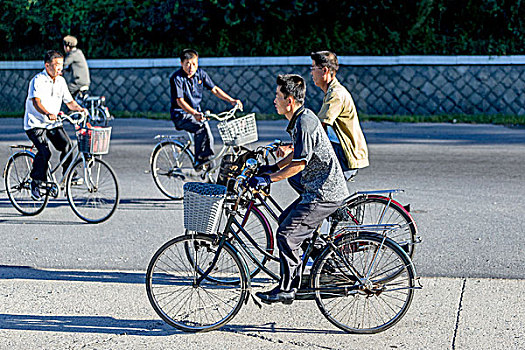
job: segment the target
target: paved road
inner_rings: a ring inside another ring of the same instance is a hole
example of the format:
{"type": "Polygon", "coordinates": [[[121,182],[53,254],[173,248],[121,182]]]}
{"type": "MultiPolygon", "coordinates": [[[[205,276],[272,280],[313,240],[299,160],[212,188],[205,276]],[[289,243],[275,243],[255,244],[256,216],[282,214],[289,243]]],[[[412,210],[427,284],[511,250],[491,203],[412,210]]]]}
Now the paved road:
{"type": "MultiPolygon", "coordinates": [[[[64,198],[52,202],[40,216],[22,218],[11,206],[5,194],[0,192],[0,228],[4,242],[0,247],[0,305],[0,347],[23,348],[25,339],[40,345],[34,348],[163,348],[170,344],[178,345],[191,343],[204,348],[238,348],[240,343],[255,348],[292,348],[302,346],[313,348],[431,348],[440,349],[450,347],[478,349],[494,339],[503,340],[493,347],[525,348],[525,341],[518,330],[523,328],[524,313],[521,306],[525,275],[525,256],[522,235],[525,225],[525,178],[523,165],[525,160],[525,129],[480,125],[363,123],[371,154],[371,166],[361,171],[351,190],[403,188],[407,191],[397,198],[401,203],[410,203],[423,240],[417,248],[415,263],[420,275],[424,276],[425,289],[418,293],[410,312],[394,330],[372,337],[341,336],[333,327],[322,319],[314,304],[296,304],[290,309],[280,307],[264,308],[262,314],[250,305],[226,331],[205,335],[180,335],[159,322],[149,306],[143,289],[143,273],[152,254],[164,242],[181,232],[182,211],[181,203],[165,200],[155,187],[149,173],[149,154],[154,144],[152,136],[172,131],[171,123],[166,121],[127,119],[116,121],[110,155],[106,157],[118,174],[122,192],[122,200],[118,211],[108,222],[98,225],[86,225],[74,215],[64,198]]],[[[4,165],[9,153],[7,145],[26,140],[19,119],[0,119],[0,163],[4,165]]],[[[284,122],[260,122],[260,139],[264,142],[286,137],[284,122]]],[[[279,184],[274,191],[281,203],[291,202],[292,193],[285,184],[279,184]]]]}
{"type": "MultiPolygon", "coordinates": [[[[364,129],[370,146],[371,166],[361,171],[356,182],[350,185],[351,190],[391,188],[404,188],[407,192],[397,198],[401,203],[410,203],[424,243],[417,247],[416,263],[420,274],[425,276],[525,278],[525,263],[524,244],[521,238],[525,224],[523,212],[525,205],[525,129],[513,129],[500,126],[435,124],[364,123],[364,129]]],[[[149,155],[154,144],[153,135],[172,131],[172,125],[167,121],[124,119],[116,121],[110,154],[106,159],[113,165],[121,184],[122,200],[118,211],[108,222],[101,225],[86,225],[73,214],[64,198],[52,202],[42,215],[34,217],[21,217],[11,206],[4,192],[0,196],[0,225],[8,234],[4,236],[4,245],[0,248],[3,264],[35,267],[140,270],[145,268],[149,259],[158,246],[181,231],[181,203],[165,200],[155,186],[149,173],[149,155]]],[[[0,164],[4,164],[9,154],[7,145],[25,140],[18,120],[2,118],[0,134],[0,164]]],[[[276,138],[286,138],[284,122],[267,122],[260,125],[261,140],[266,143],[276,138]]],[[[274,192],[282,203],[288,203],[295,197],[288,186],[282,182],[274,192]]]]}

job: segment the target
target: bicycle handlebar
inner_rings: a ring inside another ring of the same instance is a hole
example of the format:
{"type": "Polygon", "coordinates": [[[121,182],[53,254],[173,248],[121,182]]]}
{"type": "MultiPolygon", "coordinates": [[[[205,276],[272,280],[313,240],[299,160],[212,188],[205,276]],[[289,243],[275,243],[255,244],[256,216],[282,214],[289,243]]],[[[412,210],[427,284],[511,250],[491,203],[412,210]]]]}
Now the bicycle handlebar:
{"type": "Polygon", "coordinates": [[[204,113],[204,117],[207,118],[213,118],[219,121],[222,121],[230,119],[234,117],[237,110],[242,111],[242,109],[240,105],[239,104],[235,104],[235,105],[232,109],[216,114],[210,112],[209,110],[204,113]]]}
{"type": "Polygon", "coordinates": [[[61,121],[66,120],[70,122],[70,123],[74,125],[78,125],[84,122],[87,116],[87,112],[83,111],[74,111],[73,113],[67,114],[63,112],[59,112],[56,119],[61,121]],[[76,116],[81,116],[78,118],[73,118],[76,116]]]}

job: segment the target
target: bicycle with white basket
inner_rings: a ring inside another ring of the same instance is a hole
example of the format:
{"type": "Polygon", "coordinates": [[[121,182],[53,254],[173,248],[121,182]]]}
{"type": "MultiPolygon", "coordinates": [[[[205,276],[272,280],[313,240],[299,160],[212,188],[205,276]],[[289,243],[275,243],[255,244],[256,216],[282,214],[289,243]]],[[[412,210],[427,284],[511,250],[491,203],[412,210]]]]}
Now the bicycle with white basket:
{"type": "Polygon", "coordinates": [[[215,182],[214,175],[221,163],[215,160],[221,160],[226,154],[237,154],[246,148],[241,146],[258,141],[257,129],[254,112],[235,119],[235,114],[241,107],[236,104],[232,109],[218,114],[213,114],[208,111],[204,114],[206,121],[211,118],[218,120],[218,128],[223,144],[219,152],[204,163],[196,166],[195,157],[191,149],[194,144],[193,134],[188,132],[184,135],[158,135],[154,137],[158,141],[151,154],[150,161],[151,171],[155,184],[164,195],[171,199],[183,199],[183,185],[187,182],[215,182]]]}
{"type": "Polygon", "coordinates": [[[110,218],[117,208],[119,201],[119,188],[116,175],[113,170],[100,156],[109,152],[111,127],[91,127],[85,123],[86,116],[81,112],[74,112],[68,115],[59,112],[58,119],[67,120],[76,127],[77,142],[55,167],[50,165],[47,176],[48,181],[42,183],[40,189],[42,200],[34,200],[31,196],[31,179],[30,175],[35,157],[34,145],[11,145],[11,151],[16,150],[8,160],[4,170],[5,186],[9,199],[16,210],[25,215],[31,216],[41,213],[46,207],[50,197],[58,198],[62,190],[65,189],[67,199],[74,213],[83,220],[89,223],[100,223],[110,218]],[[64,175],[57,180],[55,176],[64,163],[71,155],[73,158],[64,175]]]}

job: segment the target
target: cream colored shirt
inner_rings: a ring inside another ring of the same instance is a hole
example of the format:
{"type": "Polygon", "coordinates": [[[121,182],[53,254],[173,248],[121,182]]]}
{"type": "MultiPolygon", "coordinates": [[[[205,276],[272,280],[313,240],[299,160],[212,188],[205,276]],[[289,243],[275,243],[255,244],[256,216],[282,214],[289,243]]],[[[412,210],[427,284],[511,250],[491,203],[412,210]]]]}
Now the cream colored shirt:
{"type": "Polygon", "coordinates": [[[364,168],[369,165],[367,144],[360,125],[355,105],[351,96],[347,89],[335,78],[329,83],[328,89],[323,100],[323,104],[318,114],[318,116],[324,124],[332,127],[340,142],[345,154],[350,169],[364,168]]]}

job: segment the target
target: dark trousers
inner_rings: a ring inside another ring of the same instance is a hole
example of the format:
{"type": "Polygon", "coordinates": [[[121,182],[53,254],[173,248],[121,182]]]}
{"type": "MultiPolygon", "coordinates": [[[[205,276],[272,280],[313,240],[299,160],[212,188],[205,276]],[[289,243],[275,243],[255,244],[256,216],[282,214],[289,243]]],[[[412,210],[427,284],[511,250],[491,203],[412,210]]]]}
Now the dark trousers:
{"type": "Polygon", "coordinates": [[[317,227],[324,219],[337,210],[341,203],[327,202],[305,203],[300,203],[303,198],[300,197],[284,210],[279,219],[279,227],[277,231],[277,244],[279,249],[280,265],[280,289],[287,292],[293,288],[299,289],[301,283],[302,263],[301,257],[302,253],[301,245],[306,240],[312,237],[313,233],[317,227]]]}
{"type": "MultiPolygon", "coordinates": [[[[32,179],[36,180],[45,181],[47,180],[48,163],[51,157],[51,152],[48,143],[48,138],[58,152],[61,152],[60,157],[61,161],[71,149],[71,141],[62,126],[51,129],[33,128],[35,129],[26,130],[26,133],[37,149],[37,153],[33,162],[33,168],[30,175],[32,179]]],[[[72,155],[70,155],[63,164],[63,174],[67,170],[72,160],[72,155]]]]}
{"type": "Polygon", "coordinates": [[[348,163],[342,147],[341,144],[331,142],[333,148],[337,158],[338,159],[341,166],[343,172],[350,170],[349,166],[348,168],[348,163]]]}
{"type": "Polygon", "coordinates": [[[185,113],[171,112],[171,118],[177,130],[183,130],[194,134],[195,147],[194,150],[195,158],[205,158],[214,154],[213,148],[214,142],[213,136],[210,128],[208,124],[201,121],[197,121],[192,115],[185,113]]]}

